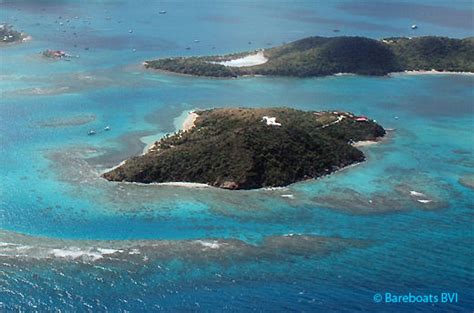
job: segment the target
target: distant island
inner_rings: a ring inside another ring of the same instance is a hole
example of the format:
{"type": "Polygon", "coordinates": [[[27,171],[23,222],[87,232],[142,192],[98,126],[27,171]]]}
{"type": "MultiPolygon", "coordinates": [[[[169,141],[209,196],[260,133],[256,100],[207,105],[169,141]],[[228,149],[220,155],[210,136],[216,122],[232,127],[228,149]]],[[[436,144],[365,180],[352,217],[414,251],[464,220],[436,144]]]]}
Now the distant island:
{"type": "Polygon", "coordinates": [[[286,108],[224,108],[205,110],[191,113],[185,122],[184,129],[172,135],[167,135],[159,141],[143,155],[134,157],[124,162],[119,166],[103,175],[107,180],[146,183],[184,182],[200,183],[227,189],[248,189],[283,186],[296,182],[326,175],[352,164],[364,161],[365,155],[356,148],[358,142],[375,141],[385,135],[385,130],[374,121],[366,117],[338,111],[310,112],[286,108]]]}
{"type": "Polygon", "coordinates": [[[463,39],[454,39],[442,37],[427,36],[412,38],[388,38],[381,40],[377,40],[361,37],[310,37],[269,49],[219,56],[184,57],[167,58],[143,62],[146,68],[199,76],[216,77],[236,77],[248,75],[262,75],[307,77],[331,75],[341,73],[382,76],[392,72],[413,71],[427,71],[474,72],[474,37],[463,39]]]}
{"type": "Polygon", "coordinates": [[[0,24],[0,42],[5,44],[22,42],[27,39],[29,38],[26,34],[15,30],[13,28],[11,25],[4,24],[0,24]]]}

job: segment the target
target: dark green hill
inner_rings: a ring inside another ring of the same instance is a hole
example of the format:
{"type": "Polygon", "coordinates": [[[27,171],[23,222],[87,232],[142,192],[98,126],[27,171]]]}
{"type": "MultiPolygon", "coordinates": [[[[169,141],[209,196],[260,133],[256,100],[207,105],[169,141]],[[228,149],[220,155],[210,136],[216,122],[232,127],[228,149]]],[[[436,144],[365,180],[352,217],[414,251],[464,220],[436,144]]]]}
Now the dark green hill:
{"type": "Polygon", "coordinates": [[[255,52],[250,52],[219,56],[159,59],[145,62],[145,67],[178,73],[202,76],[219,77],[236,77],[244,75],[268,75],[306,77],[330,75],[338,73],[351,73],[365,75],[385,75],[389,73],[407,70],[422,70],[459,71],[474,72],[474,46],[472,38],[462,39],[453,39],[441,37],[393,38],[378,40],[360,37],[310,37],[277,47],[265,50],[264,55],[268,60],[265,64],[243,67],[234,67],[213,63],[237,59],[255,52]]]}
{"type": "Polygon", "coordinates": [[[107,180],[149,183],[156,182],[188,182],[205,183],[217,187],[233,189],[248,189],[269,186],[283,186],[299,181],[324,175],[351,164],[365,160],[363,153],[351,145],[349,141],[374,140],[386,134],[384,129],[373,121],[369,120],[357,121],[355,116],[349,113],[339,112],[307,112],[285,108],[273,109],[217,109],[200,111],[194,127],[187,131],[166,137],[156,143],[155,148],[144,155],[132,158],[119,167],[105,174],[107,180]],[[263,120],[263,116],[274,117],[279,125],[269,125],[263,120]]]}
{"type": "Polygon", "coordinates": [[[434,69],[440,71],[445,71],[474,72],[474,38],[458,39],[452,39],[444,37],[419,37],[410,39],[406,38],[393,38],[387,41],[389,46],[397,57],[397,61],[404,70],[430,70],[434,69]]]}

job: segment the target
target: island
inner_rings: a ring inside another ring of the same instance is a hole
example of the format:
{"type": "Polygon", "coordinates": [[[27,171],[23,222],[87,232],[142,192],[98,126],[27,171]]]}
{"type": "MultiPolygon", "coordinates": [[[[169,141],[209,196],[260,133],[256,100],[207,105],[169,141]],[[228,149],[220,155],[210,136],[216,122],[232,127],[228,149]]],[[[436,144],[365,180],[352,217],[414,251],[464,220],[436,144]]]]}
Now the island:
{"type": "Polygon", "coordinates": [[[474,37],[463,39],[430,36],[411,38],[387,38],[380,40],[361,37],[343,37],[310,37],[269,49],[218,56],[182,57],[166,58],[143,62],[146,68],[191,75],[213,77],[235,77],[251,75],[263,75],[305,77],[323,76],[341,73],[381,76],[394,72],[411,71],[427,71],[474,72],[474,37]]]}
{"type": "Polygon", "coordinates": [[[49,49],[44,51],[43,50],[42,54],[44,57],[54,59],[62,59],[71,58],[72,56],[64,51],[60,50],[51,50],[49,49]]]}
{"type": "Polygon", "coordinates": [[[363,141],[376,141],[385,135],[385,131],[379,124],[365,116],[358,116],[348,112],[332,111],[304,111],[288,108],[220,108],[192,112],[185,124],[185,128],[174,134],[166,136],[152,146],[147,153],[127,160],[117,167],[103,174],[103,177],[111,181],[147,183],[187,182],[203,184],[228,189],[249,189],[284,186],[300,181],[324,176],[350,165],[364,161],[364,153],[358,149],[356,143],[363,141]]]}
{"type": "Polygon", "coordinates": [[[0,42],[4,44],[15,43],[23,42],[25,40],[29,38],[26,34],[18,31],[14,30],[12,26],[7,24],[0,24],[0,42]]]}

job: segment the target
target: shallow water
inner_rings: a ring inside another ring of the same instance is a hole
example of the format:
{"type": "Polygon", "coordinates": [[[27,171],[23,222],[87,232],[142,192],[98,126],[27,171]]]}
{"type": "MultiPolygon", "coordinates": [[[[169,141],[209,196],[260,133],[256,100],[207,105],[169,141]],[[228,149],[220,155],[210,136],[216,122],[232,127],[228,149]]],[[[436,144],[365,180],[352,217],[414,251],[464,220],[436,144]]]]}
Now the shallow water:
{"type": "MultiPolygon", "coordinates": [[[[253,49],[317,34],[331,36],[336,26],[342,33],[375,37],[413,34],[409,27],[416,18],[419,34],[436,34],[463,37],[473,35],[463,12],[469,11],[470,3],[460,1],[444,9],[442,3],[420,2],[415,4],[393,3],[398,10],[413,12],[408,20],[397,13],[368,2],[362,11],[358,2],[336,1],[324,4],[312,1],[267,3],[238,2],[162,2],[151,6],[146,2],[18,2],[2,1],[0,18],[33,35],[32,42],[1,48],[0,159],[0,307],[8,311],[16,308],[109,311],[191,310],[330,311],[381,311],[381,305],[372,302],[374,292],[422,293],[459,292],[459,304],[437,304],[435,308],[445,311],[470,311],[474,305],[472,282],[472,188],[462,180],[474,175],[472,128],[474,117],[472,104],[474,75],[396,75],[380,78],[350,76],[304,79],[263,77],[223,80],[168,75],[142,70],[140,62],[156,56],[215,54],[253,49]],[[345,110],[373,117],[386,128],[395,128],[381,144],[364,148],[368,161],[321,179],[298,183],[284,188],[243,191],[111,183],[99,178],[100,172],[141,151],[159,135],[174,131],[189,109],[226,106],[286,106],[309,110],[345,110]],[[57,62],[42,59],[38,53],[48,48],[65,50],[80,57],[57,62]],[[87,136],[88,129],[97,129],[96,136],[87,136]],[[418,13],[429,8],[431,18],[418,13]]],[[[382,310],[433,311],[431,304],[384,305],[382,310]]]]}

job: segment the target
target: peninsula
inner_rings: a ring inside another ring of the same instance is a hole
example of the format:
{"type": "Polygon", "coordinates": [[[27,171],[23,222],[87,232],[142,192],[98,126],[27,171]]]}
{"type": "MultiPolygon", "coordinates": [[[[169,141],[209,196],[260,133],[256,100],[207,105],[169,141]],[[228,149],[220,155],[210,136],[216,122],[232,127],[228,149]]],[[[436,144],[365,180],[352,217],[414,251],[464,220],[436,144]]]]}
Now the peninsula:
{"type": "Polygon", "coordinates": [[[191,126],[172,135],[167,135],[155,144],[146,154],[129,159],[116,168],[102,175],[107,180],[145,183],[188,182],[199,183],[227,189],[248,189],[283,186],[296,182],[326,175],[349,165],[363,161],[366,156],[353,145],[359,141],[374,141],[385,135],[385,130],[374,121],[364,116],[359,116],[345,112],[310,112],[286,108],[222,108],[194,112],[190,116],[194,121],[191,126]]]}
{"type": "Polygon", "coordinates": [[[347,73],[382,76],[393,72],[412,71],[427,71],[474,72],[474,37],[463,39],[454,39],[443,37],[426,36],[411,38],[389,38],[378,40],[361,37],[310,37],[269,49],[218,56],[184,57],[166,58],[144,62],[146,68],[191,75],[213,77],[236,77],[248,75],[261,75],[307,77],[331,75],[339,73],[347,73]]]}
{"type": "Polygon", "coordinates": [[[0,24],[0,43],[4,43],[4,44],[21,42],[27,39],[29,37],[24,33],[14,30],[12,26],[7,24],[0,24]]]}

